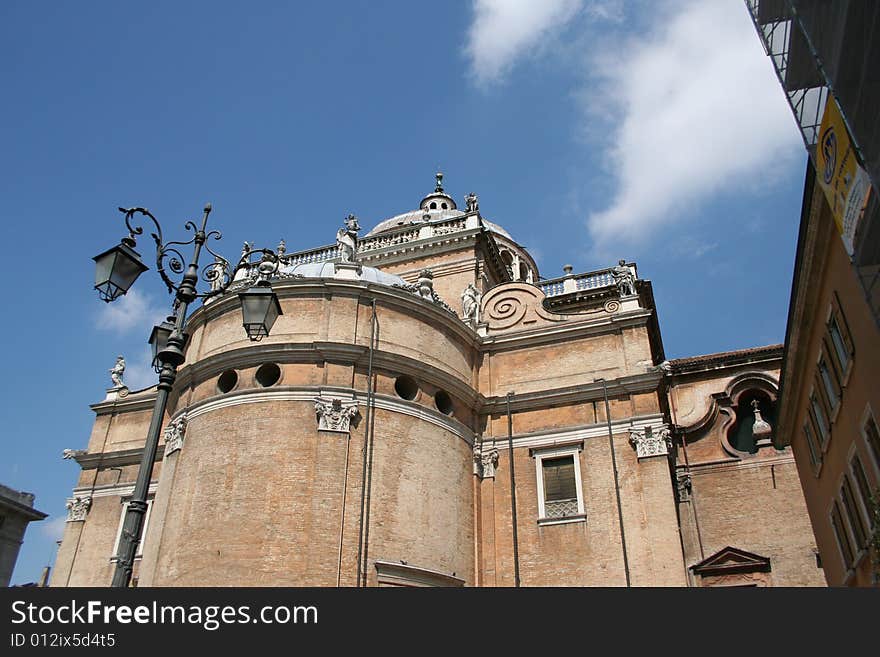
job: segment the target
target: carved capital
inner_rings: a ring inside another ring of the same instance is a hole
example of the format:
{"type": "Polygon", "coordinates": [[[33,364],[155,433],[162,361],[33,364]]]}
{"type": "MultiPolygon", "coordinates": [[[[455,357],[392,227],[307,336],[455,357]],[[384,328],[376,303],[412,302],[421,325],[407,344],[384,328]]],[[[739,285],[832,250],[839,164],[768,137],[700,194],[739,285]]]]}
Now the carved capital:
{"type": "Polygon", "coordinates": [[[350,424],[352,419],[359,415],[358,403],[354,401],[346,402],[335,398],[331,399],[319,397],[315,399],[315,410],[318,420],[318,430],[346,433],[350,432],[350,424]]]}
{"type": "Polygon", "coordinates": [[[66,503],[66,506],[68,513],[66,522],[72,522],[85,521],[87,515],[92,503],[92,497],[76,497],[74,498],[69,498],[66,503]]]}
{"type": "Polygon", "coordinates": [[[690,473],[686,472],[679,472],[677,475],[677,490],[679,502],[686,502],[690,500],[690,498],[692,487],[692,481],[690,473]]]}
{"type": "Polygon", "coordinates": [[[638,460],[639,459],[651,457],[668,455],[670,447],[670,430],[662,426],[655,431],[652,426],[647,426],[644,431],[630,430],[630,442],[636,450],[638,460]]]}
{"type": "Polygon", "coordinates": [[[499,454],[497,449],[493,446],[483,446],[482,443],[475,442],[474,447],[474,474],[478,476],[482,479],[495,478],[496,469],[498,462],[499,454]]]}
{"type": "Polygon", "coordinates": [[[176,451],[180,450],[183,445],[187,423],[186,415],[182,415],[170,423],[164,430],[165,450],[164,454],[167,456],[176,451]]]}

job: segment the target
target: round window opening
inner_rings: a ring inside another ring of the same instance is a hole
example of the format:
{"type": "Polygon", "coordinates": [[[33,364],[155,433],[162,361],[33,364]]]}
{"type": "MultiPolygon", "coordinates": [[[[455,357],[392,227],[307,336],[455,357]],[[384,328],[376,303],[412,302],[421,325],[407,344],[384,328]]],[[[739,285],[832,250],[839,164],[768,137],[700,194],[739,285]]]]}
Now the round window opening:
{"type": "Polygon", "coordinates": [[[442,209],[446,210],[447,208],[448,210],[448,204],[444,202],[444,203],[441,204],[442,209]]]}
{"type": "Polygon", "coordinates": [[[453,409],[453,404],[451,396],[447,392],[440,390],[434,395],[435,405],[440,412],[446,415],[452,415],[453,409]]]}
{"type": "Polygon", "coordinates": [[[408,376],[402,375],[395,380],[394,388],[397,395],[406,400],[412,400],[416,398],[419,388],[415,380],[408,376]]]}
{"type": "Polygon", "coordinates": [[[431,202],[430,205],[430,209],[436,209],[437,207],[437,206],[436,202],[431,202]]]}
{"type": "Polygon", "coordinates": [[[263,387],[269,387],[278,383],[281,377],[281,369],[276,363],[267,363],[260,366],[257,370],[255,376],[256,382],[263,387]]]}
{"type": "Polygon", "coordinates": [[[220,375],[217,381],[217,389],[222,393],[227,393],[234,389],[238,381],[238,373],[234,370],[227,370],[220,375]]]}

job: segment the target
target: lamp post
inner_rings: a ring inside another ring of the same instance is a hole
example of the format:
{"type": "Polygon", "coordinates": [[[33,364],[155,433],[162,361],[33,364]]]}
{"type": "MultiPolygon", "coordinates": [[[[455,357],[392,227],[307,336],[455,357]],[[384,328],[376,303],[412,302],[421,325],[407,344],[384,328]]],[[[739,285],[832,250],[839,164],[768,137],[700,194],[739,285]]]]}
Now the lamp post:
{"type": "Polygon", "coordinates": [[[130,583],[135,555],[140,538],[147,506],[147,496],[169,394],[175,382],[178,368],[184,361],[187,338],[185,324],[189,305],[197,299],[207,299],[225,292],[240,269],[257,269],[257,291],[250,290],[240,293],[242,301],[243,325],[250,339],[256,341],[267,335],[281,310],[278,300],[269,283],[269,277],[278,270],[279,258],[272,250],[246,248],[235,268],[231,270],[229,262],[211,250],[205,243],[211,238],[221,239],[220,231],[205,232],[212,205],[206,203],[200,228],[188,220],[184,227],[195,234],[187,242],[164,242],[158,220],[145,208],[118,208],[124,215],[129,234],[120,244],[96,256],[96,281],[94,286],[102,300],[110,302],[126,294],[139,275],[148,269],[134,249],[137,235],[143,234],[143,227],[131,225],[135,214],[150,218],[156,230],[151,234],[156,248],[156,267],[169,292],[175,294],[173,314],[165,321],[154,327],[149,340],[153,355],[153,365],[159,375],[156,397],[133,495],[127,507],[116,557],[116,567],[112,582],[112,587],[127,587],[130,583]],[[203,247],[216,258],[202,273],[202,278],[210,284],[210,290],[200,294],[196,288],[199,277],[199,258],[203,247]],[[183,247],[194,243],[194,252],[189,265],[184,270],[183,255],[176,247],[183,247]],[[166,267],[174,274],[183,276],[178,283],[169,276],[166,267]],[[260,263],[251,262],[255,254],[260,256],[260,263]],[[258,296],[258,304],[249,300],[258,296]]]}

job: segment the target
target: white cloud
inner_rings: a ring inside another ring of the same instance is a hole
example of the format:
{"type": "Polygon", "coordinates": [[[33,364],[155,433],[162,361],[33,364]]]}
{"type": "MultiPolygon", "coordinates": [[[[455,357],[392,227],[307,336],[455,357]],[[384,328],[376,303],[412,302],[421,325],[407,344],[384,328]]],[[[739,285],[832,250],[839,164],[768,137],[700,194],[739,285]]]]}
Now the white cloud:
{"type": "Polygon", "coordinates": [[[65,529],[66,519],[64,516],[58,516],[56,517],[50,518],[40,523],[39,527],[42,534],[53,541],[57,541],[61,540],[65,529]]]}
{"type": "Polygon", "coordinates": [[[126,367],[123,379],[126,386],[131,390],[141,390],[158,384],[158,375],[152,367],[152,354],[150,348],[145,347],[133,358],[126,358],[126,367]]]}
{"type": "Polygon", "coordinates": [[[562,26],[574,17],[583,7],[583,0],[474,0],[474,18],[469,31],[466,52],[471,64],[471,71],[478,84],[483,86],[500,81],[521,56],[536,52],[552,30],[562,26]]]}
{"type": "Polygon", "coordinates": [[[151,296],[142,294],[135,289],[111,303],[107,303],[100,307],[96,319],[96,325],[99,329],[115,331],[119,333],[125,333],[131,330],[138,330],[148,335],[153,325],[161,322],[168,314],[170,310],[170,304],[166,309],[155,303],[151,296]]]}
{"type": "Polygon", "coordinates": [[[600,120],[611,130],[603,152],[614,184],[610,206],[589,216],[588,227],[597,251],[607,250],[610,245],[642,242],[661,226],[673,224],[686,217],[692,206],[721,191],[735,181],[767,174],[775,166],[785,166],[804,153],[796,127],[743,3],[726,0],[694,0],[669,4],[673,11],[667,16],[658,15],[652,32],[619,44],[613,57],[594,54],[592,60],[600,84],[587,106],[588,121],[600,120]]]}

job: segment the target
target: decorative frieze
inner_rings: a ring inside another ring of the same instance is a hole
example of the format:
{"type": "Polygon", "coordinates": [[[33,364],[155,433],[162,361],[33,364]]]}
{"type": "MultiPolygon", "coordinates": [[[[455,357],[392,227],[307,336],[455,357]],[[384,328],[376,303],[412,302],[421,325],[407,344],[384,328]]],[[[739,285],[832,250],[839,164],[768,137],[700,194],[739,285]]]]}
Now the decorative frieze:
{"type": "Polygon", "coordinates": [[[656,432],[651,425],[646,427],[641,431],[630,429],[630,442],[636,450],[638,460],[639,459],[651,457],[668,455],[670,447],[670,432],[668,428],[661,426],[656,432]]]}
{"type": "Polygon", "coordinates": [[[315,409],[318,420],[318,430],[346,433],[350,431],[350,424],[352,419],[359,415],[358,405],[356,401],[352,401],[343,403],[341,399],[336,398],[330,399],[318,397],[315,401],[315,409]]]}
{"type": "Polygon", "coordinates": [[[81,497],[78,496],[73,498],[69,498],[66,503],[67,512],[68,513],[66,522],[74,522],[85,521],[92,503],[92,497],[81,497]]]}
{"type": "Polygon", "coordinates": [[[478,441],[475,441],[473,449],[474,457],[474,474],[478,476],[482,479],[491,478],[495,478],[496,469],[498,462],[499,454],[497,449],[493,444],[489,447],[478,441]]]}
{"type": "Polygon", "coordinates": [[[183,445],[187,422],[187,415],[182,415],[170,423],[164,430],[165,452],[165,457],[181,449],[183,445]]]}

